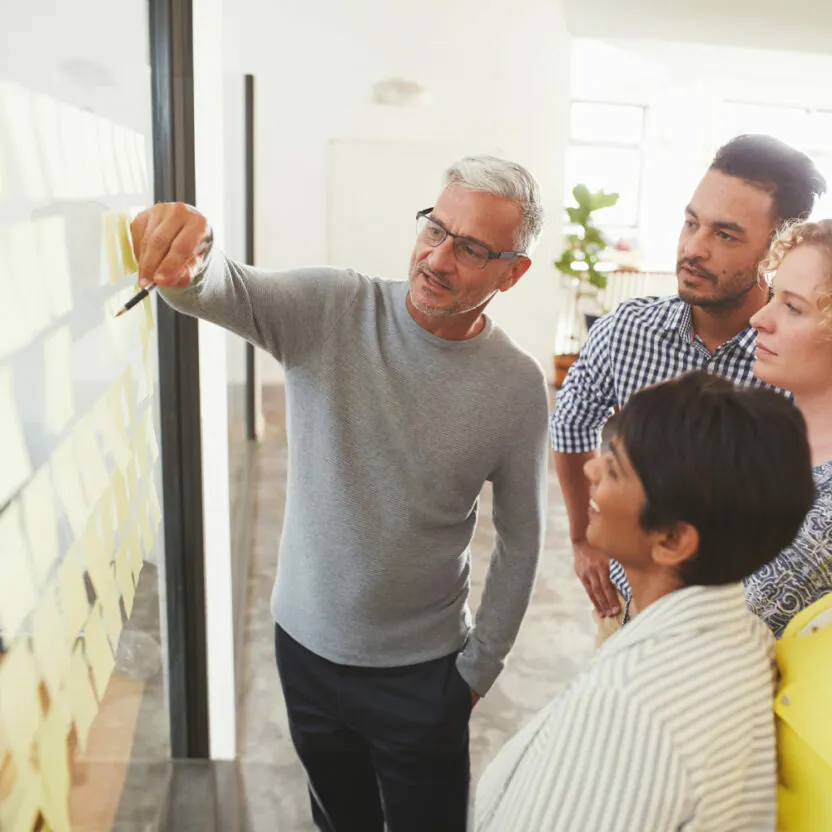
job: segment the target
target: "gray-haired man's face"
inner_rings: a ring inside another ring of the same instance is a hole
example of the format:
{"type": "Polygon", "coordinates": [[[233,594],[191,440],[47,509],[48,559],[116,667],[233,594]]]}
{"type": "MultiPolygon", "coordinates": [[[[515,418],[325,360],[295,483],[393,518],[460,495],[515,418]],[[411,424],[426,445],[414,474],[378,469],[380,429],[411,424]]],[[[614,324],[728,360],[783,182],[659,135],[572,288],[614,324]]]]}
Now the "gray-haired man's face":
{"type": "MultiPolygon", "coordinates": [[[[526,258],[511,260],[491,260],[482,268],[466,265],[454,250],[454,239],[449,236],[436,246],[421,238],[417,239],[411,260],[409,277],[411,303],[420,313],[431,316],[448,316],[465,313],[483,307],[497,292],[509,289],[528,268],[529,262],[526,258]]],[[[454,235],[466,237],[483,245],[493,252],[513,251],[515,234],[521,219],[520,206],[510,201],[487,193],[471,191],[458,185],[451,185],[441,194],[431,215],[444,229],[454,235]]]]}

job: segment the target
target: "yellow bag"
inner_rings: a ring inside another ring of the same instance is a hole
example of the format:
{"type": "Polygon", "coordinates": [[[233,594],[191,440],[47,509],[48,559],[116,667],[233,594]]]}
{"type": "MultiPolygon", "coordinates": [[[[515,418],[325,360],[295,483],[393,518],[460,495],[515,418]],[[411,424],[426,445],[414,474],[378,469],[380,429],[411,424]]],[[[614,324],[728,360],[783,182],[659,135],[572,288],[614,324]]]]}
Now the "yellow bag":
{"type": "Polygon", "coordinates": [[[802,611],[790,622],[776,646],[776,654],[780,677],[775,706],[777,720],[779,784],[778,791],[778,829],[782,832],[818,832],[832,830],[832,592],[802,611]]]}

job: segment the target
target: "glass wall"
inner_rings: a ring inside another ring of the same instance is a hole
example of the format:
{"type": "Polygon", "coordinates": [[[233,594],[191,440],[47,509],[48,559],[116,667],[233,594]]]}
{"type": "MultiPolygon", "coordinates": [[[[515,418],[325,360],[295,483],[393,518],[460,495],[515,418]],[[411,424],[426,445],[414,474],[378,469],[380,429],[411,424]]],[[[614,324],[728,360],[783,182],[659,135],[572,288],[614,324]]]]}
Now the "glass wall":
{"type": "Polygon", "coordinates": [[[152,202],[151,82],[146,1],[33,0],[4,13],[0,37],[0,615],[0,828],[18,830],[41,828],[110,830],[129,814],[132,823],[152,825],[164,799],[147,787],[147,769],[166,764],[170,758],[159,433],[158,374],[153,297],[116,319],[113,315],[136,290],[128,224],[137,211],[152,202]]]}

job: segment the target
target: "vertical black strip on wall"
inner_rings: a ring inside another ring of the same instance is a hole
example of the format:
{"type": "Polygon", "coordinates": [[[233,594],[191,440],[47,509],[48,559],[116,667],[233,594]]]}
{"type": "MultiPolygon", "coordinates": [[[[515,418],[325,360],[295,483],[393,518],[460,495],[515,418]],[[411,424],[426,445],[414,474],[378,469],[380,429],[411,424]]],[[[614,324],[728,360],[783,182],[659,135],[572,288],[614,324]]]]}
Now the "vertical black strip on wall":
{"type": "MultiPolygon", "coordinates": [[[[255,150],[254,127],[254,76],[247,73],[244,77],[245,91],[244,117],[245,147],[245,262],[250,265],[254,265],[255,257],[254,206],[254,154],[255,150]]],[[[254,346],[247,342],[246,347],[246,374],[245,395],[246,439],[257,440],[257,387],[259,383],[254,346]]]]}
{"type": "MultiPolygon", "coordinates": [[[[162,301],[157,306],[165,557],[169,674],[169,700],[172,756],[176,758],[208,758],[210,753],[209,734],[201,450],[198,321],[176,313],[162,301]]],[[[193,45],[192,0],[149,0],[149,14],[153,99],[153,143],[155,200],[195,203],[193,45]]]]}

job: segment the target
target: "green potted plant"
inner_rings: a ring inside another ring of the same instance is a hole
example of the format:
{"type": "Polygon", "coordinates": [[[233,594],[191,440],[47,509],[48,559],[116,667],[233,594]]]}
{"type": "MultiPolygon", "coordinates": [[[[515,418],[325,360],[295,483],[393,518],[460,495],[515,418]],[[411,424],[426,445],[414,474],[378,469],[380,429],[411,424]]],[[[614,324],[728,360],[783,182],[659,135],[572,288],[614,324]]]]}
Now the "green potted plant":
{"type": "Polygon", "coordinates": [[[577,184],[572,192],[576,205],[567,207],[566,211],[570,224],[578,228],[566,238],[567,246],[554,265],[569,282],[569,287],[572,291],[570,317],[569,350],[565,353],[555,356],[555,382],[558,387],[577,356],[585,333],[598,317],[606,311],[599,300],[598,294],[607,287],[607,273],[602,267],[604,263],[603,254],[609,243],[595,222],[595,212],[615,205],[619,198],[619,193],[591,192],[586,185],[577,184]]]}

